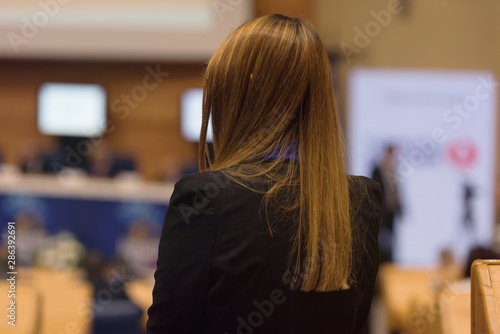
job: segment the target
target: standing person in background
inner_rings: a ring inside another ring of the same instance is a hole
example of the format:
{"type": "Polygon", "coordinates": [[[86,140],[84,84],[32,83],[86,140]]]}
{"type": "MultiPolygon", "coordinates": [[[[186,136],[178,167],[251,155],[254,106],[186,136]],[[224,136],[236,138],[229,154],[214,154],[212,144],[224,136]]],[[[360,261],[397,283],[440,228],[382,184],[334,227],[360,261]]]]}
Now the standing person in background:
{"type": "Polygon", "coordinates": [[[381,262],[393,262],[394,236],[394,222],[395,216],[401,212],[400,200],[394,165],[395,165],[395,149],[393,145],[387,146],[382,159],[379,164],[374,169],[372,173],[372,178],[377,181],[382,185],[382,189],[384,196],[384,203],[382,213],[381,222],[380,237],[379,241],[381,257],[381,262]]]}
{"type": "Polygon", "coordinates": [[[479,242],[478,237],[476,231],[476,217],[474,207],[474,200],[477,195],[477,190],[475,185],[469,180],[465,180],[462,186],[463,188],[463,196],[462,194],[463,202],[463,215],[462,224],[466,235],[468,234],[470,237],[471,248],[475,247],[479,242]]]}
{"type": "Polygon", "coordinates": [[[382,202],[380,186],[370,179],[346,175],[345,148],[334,99],[329,61],[323,45],[314,27],[305,20],[278,15],[270,15],[248,22],[232,33],[210,60],[205,75],[203,118],[200,140],[199,162],[201,172],[184,177],[176,183],[165,218],[160,242],[152,305],[149,310],[148,333],[274,333],[344,333],[363,333],[367,322],[379,261],[378,232],[382,202]],[[206,137],[209,117],[213,125],[213,152],[208,151],[206,137]]]}

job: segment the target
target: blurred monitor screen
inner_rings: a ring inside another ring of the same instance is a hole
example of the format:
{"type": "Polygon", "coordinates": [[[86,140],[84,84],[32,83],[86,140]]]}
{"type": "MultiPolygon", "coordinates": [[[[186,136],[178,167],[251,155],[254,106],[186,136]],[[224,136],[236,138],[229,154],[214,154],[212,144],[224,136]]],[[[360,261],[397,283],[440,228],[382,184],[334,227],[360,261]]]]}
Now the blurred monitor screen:
{"type": "Polygon", "coordinates": [[[95,84],[51,83],[45,83],[40,87],[38,95],[38,128],[41,133],[48,135],[63,136],[86,137],[94,137],[102,135],[106,128],[106,92],[102,86],[95,84]]]}
{"type": "MultiPolygon", "coordinates": [[[[202,121],[203,88],[194,88],[193,89],[189,89],[184,92],[181,98],[181,131],[183,138],[189,141],[198,142],[200,136],[202,121]]],[[[207,142],[212,142],[212,125],[210,120],[207,133],[207,142]]]]}

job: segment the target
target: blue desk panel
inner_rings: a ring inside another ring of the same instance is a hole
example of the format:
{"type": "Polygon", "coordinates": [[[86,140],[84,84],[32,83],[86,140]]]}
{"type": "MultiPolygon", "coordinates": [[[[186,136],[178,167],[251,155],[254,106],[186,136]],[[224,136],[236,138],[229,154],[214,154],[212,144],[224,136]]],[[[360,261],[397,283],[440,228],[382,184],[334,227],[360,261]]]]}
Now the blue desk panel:
{"type": "Polygon", "coordinates": [[[159,236],[166,211],[168,205],[153,204],[140,202],[99,200],[73,199],[45,197],[16,195],[0,195],[0,225],[3,233],[9,221],[13,221],[23,213],[29,213],[35,217],[37,221],[44,225],[49,235],[55,234],[62,231],[70,231],[89,249],[99,250],[104,255],[111,256],[115,253],[117,240],[126,234],[129,226],[132,222],[140,220],[148,223],[153,231],[159,236]]]}

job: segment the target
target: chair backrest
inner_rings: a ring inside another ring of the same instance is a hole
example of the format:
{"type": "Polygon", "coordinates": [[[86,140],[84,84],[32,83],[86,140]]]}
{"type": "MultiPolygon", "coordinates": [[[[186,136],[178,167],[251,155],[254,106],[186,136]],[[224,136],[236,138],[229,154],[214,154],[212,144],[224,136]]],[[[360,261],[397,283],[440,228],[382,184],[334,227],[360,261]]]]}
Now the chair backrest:
{"type": "Polygon", "coordinates": [[[414,322],[414,304],[427,304],[433,297],[431,286],[433,271],[429,269],[417,269],[403,268],[389,264],[385,264],[379,269],[380,288],[382,297],[387,315],[387,325],[391,331],[404,331],[412,333],[420,330],[419,324],[414,322]]]}
{"type": "Polygon", "coordinates": [[[146,331],[146,326],[148,318],[147,312],[153,301],[152,297],[152,293],[154,282],[147,280],[134,280],[126,283],[125,290],[129,298],[138,306],[142,309],[143,313],[143,317],[141,323],[142,328],[145,333],[146,331]]]}
{"type": "Polygon", "coordinates": [[[80,279],[78,271],[59,271],[37,268],[25,272],[23,276],[35,287],[40,294],[42,301],[41,324],[38,334],[67,333],[73,332],[76,333],[87,334],[91,332],[92,322],[92,312],[93,290],[89,283],[80,279]]]}
{"type": "Polygon", "coordinates": [[[452,284],[439,294],[435,302],[436,311],[441,328],[441,333],[448,334],[469,334],[471,325],[470,321],[471,307],[470,303],[471,299],[471,294],[469,288],[470,283],[466,282],[468,286],[465,286],[461,283],[452,284]]]}
{"type": "Polygon", "coordinates": [[[473,334],[478,333],[500,333],[500,260],[477,260],[472,263],[471,278],[471,331],[473,334]]]}
{"type": "MultiPolygon", "coordinates": [[[[39,333],[40,329],[41,315],[41,300],[39,291],[35,287],[18,282],[15,285],[15,299],[9,297],[10,286],[4,278],[0,282],[0,306],[2,310],[2,314],[9,313],[6,315],[13,314],[12,318],[3,316],[0,322],[0,333],[5,334],[32,334],[39,333]],[[12,307],[12,313],[8,309],[11,304],[11,300],[14,300],[14,307],[12,307]],[[16,321],[11,323],[16,325],[14,326],[7,322],[14,320],[16,321]]],[[[10,294],[13,298],[12,293],[10,294]]]]}

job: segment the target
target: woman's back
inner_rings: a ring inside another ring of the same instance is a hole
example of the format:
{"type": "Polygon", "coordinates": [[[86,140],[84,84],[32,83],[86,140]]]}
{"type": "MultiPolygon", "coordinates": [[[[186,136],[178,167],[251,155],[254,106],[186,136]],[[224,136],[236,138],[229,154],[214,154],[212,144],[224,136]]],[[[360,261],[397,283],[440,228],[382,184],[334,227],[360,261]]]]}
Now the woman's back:
{"type": "Polygon", "coordinates": [[[377,237],[381,196],[378,186],[371,180],[347,176],[345,157],[345,144],[334,98],[330,64],[325,48],[315,28],[306,20],[275,14],[258,18],[244,24],[233,32],[209,60],[204,76],[203,113],[199,147],[200,174],[189,175],[176,184],[165,220],[160,243],[152,306],[149,311],[148,333],[361,333],[366,322],[378,264],[377,237]],[[212,120],[213,150],[207,143],[208,120],[212,120]]]}
{"type": "MultiPolygon", "coordinates": [[[[301,274],[307,258],[302,257],[303,266],[299,269],[298,284],[290,287],[295,267],[289,267],[289,259],[294,247],[294,236],[296,232],[296,222],[293,218],[283,219],[282,215],[263,207],[263,195],[239,184],[226,177],[221,170],[186,176],[176,184],[165,220],[160,245],[153,304],[149,311],[148,333],[323,333],[363,333],[371,302],[378,263],[378,230],[382,197],[379,185],[370,179],[359,177],[350,177],[349,187],[351,203],[355,203],[352,212],[354,275],[355,281],[348,290],[325,292],[305,292],[300,290],[301,274]]],[[[329,238],[324,238],[324,247],[331,247],[329,238]]]]}

